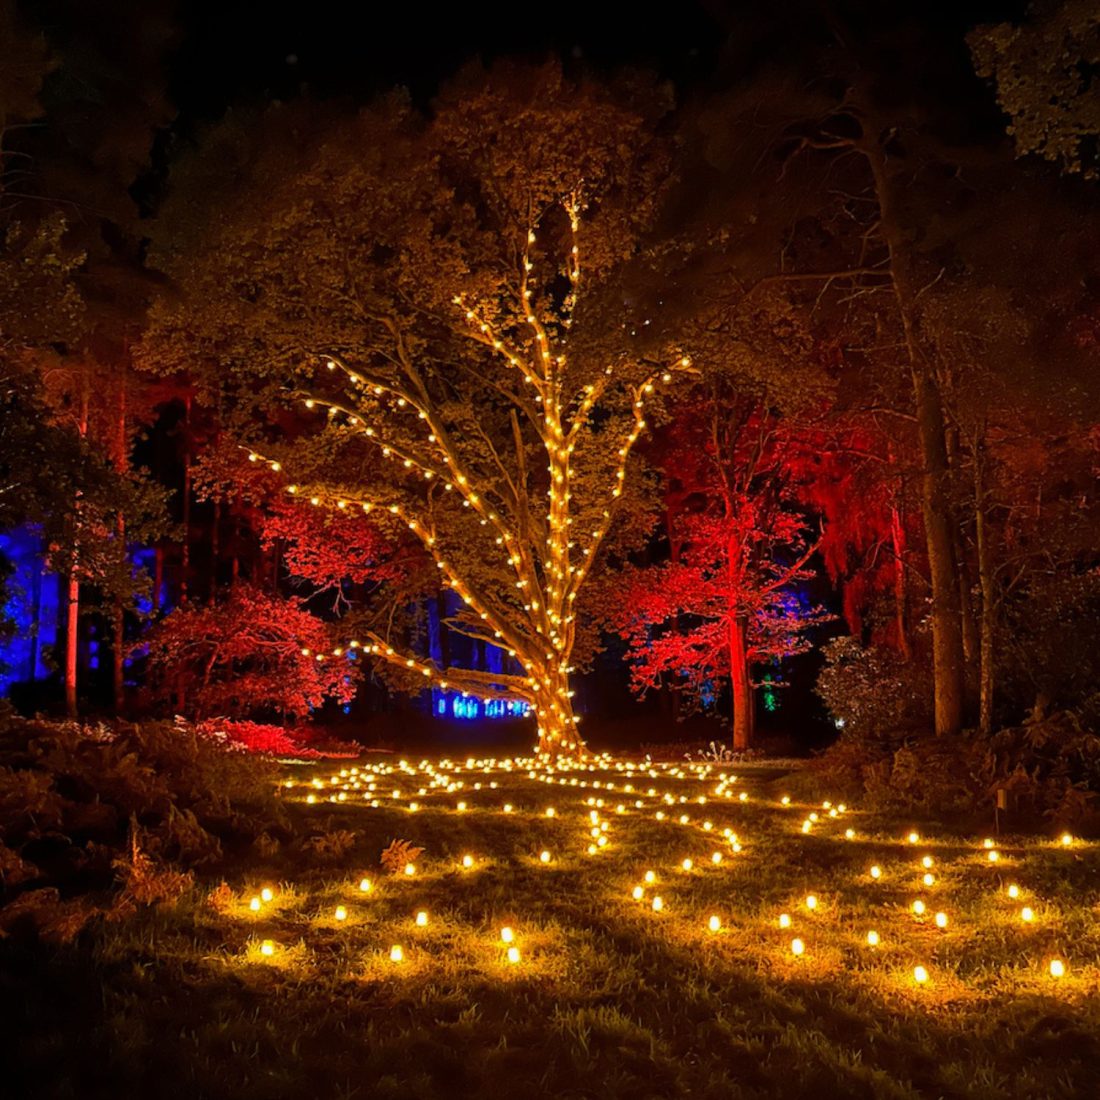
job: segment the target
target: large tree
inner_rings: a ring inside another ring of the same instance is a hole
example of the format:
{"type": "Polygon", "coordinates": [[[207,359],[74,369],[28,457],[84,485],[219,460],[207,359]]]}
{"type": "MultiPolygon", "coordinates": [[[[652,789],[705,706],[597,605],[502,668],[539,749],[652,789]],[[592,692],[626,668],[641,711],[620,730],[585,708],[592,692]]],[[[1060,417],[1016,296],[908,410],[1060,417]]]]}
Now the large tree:
{"type": "Polygon", "coordinates": [[[288,446],[256,442],[254,450],[293,481],[289,488],[307,506],[365,510],[417,539],[463,607],[449,627],[504,650],[512,661],[503,674],[435,665],[391,619],[365,629],[348,643],[427,681],[482,696],[526,699],[537,716],[540,752],[582,754],[570,683],[581,592],[614,531],[617,510],[628,497],[628,457],[661,393],[691,362],[678,346],[641,352],[637,333],[647,319],[629,316],[621,290],[623,272],[638,261],[670,173],[670,155],[658,128],[669,107],[665,91],[639,81],[606,86],[567,80],[553,67],[468,70],[444,93],[427,122],[396,96],[353,117],[319,120],[309,106],[265,119],[268,148],[248,147],[232,119],[177,178],[175,208],[166,210],[159,257],[181,283],[184,304],[160,311],[146,353],[163,368],[205,361],[219,377],[293,388],[307,407],[324,412],[321,432],[288,446]],[[203,184],[223,168],[223,155],[247,166],[248,183],[203,206],[203,184]]]}

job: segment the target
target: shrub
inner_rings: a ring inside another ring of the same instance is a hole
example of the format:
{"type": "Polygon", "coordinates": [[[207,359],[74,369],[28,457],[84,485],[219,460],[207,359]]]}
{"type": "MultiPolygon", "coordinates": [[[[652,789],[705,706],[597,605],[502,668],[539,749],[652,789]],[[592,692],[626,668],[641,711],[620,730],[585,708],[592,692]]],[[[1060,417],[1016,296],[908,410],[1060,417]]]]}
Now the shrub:
{"type": "Polygon", "coordinates": [[[332,648],[328,627],[294,600],[277,597],[242,586],[227,602],[214,606],[191,606],[174,611],[152,630],[142,645],[148,645],[150,697],[156,703],[172,705],[178,712],[201,719],[217,714],[301,718],[331,698],[345,703],[353,697],[358,673],[357,664],[343,659],[322,659],[332,648]]]}
{"type": "Polygon", "coordinates": [[[895,651],[883,646],[862,646],[856,638],[846,636],[831,640],[823,648],[825,663],[819,675],[815,689],[838,726],[859,736],[894,731],[927,728],[931,725],[932,710],[931,675],[926,662],[916,655],[907,662],[895,651]]]}
{"type": "Polygon", "coordinates": [[[94,914],[110,911],[121,896],[140,904],[160,889],[177,888],[183,881],[171,863],[192,867],[218,864],[229,852],[246,850],[261,837],[289,836],[289,826],[275,794],[276,773],[268,762],[230,751],[189,729],[159,723],[83,729],[75,724],[20,719],[0,713],[0,929],[26,917],[38,928],[56,935],[72,935],[94,914]]]}

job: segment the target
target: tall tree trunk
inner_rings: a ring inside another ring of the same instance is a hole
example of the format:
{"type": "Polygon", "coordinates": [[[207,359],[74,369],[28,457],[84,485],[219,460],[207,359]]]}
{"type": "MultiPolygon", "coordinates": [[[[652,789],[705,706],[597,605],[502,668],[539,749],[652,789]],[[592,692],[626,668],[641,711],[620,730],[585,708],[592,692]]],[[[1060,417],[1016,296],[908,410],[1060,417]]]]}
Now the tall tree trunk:
{"type": "Polygon", "coordinates": [[[905,534],[899,510],[895,502],[891,508],[891,538],[895,564],[894,588],[895,610],[895,619],[898,649],[905,660],[910,660],[911,654],[908,626],[908,582],[905,557],[905,534]]]}
{"type": "MultiPolygon", "coordinates": [[[[74,506],[74,536],[73,559],[68,579],[66,633],[64,660],[64,690],[67,715],[72,719],[78,716],[77,694],[79,631],[80,587],[79,541],[81,536],[79,515],[80,503],[78,498],[74,506]]],[[[81,438],[86,438],[88,430],[90,397],[86,375],[82,374],[80,405],[78,421],[78,432],[81,438]]]]}
{"type": "Polygon", "coordinates": [[[984,488],[984,438],[979,434],[974,457],[976,539],[978,572],[981,597],[979,691],[979,730],[984,735],[992,734],[995,676],[995,653],[994,634],[996,607],[996,599],[984,488]]]}
{"type": "Polygon", "coordinates": [[[951,735],[962,729],[964,693],[964,661],[960,600],[952,518],[946,490],[949,468],[942,397],[932,364],[927,359],[921,342],[908,241],[894,211],[885,151],[878,144],[883,128],[874,129],[871,146],[864,149],[872,174],[879,206],[882,235],[888,250],[892,283],[903,331],[910,372],[922,462],[920,494],[930,572],[932,603],[934,722],[936,735],[951,735]]]}
{"type": "MultiPolygon", "coordinates": [[[[116,713],[121,712],[125,705],[124,691],[125,612],[121,598],[116,597],[112,604],[112,696],[116,713]]],[[[120,476],[128,471],[129,463],[128,447],[126,378],[124,368],[120,375],[115,433],[113,463],[120,476]]],[[[117,521],[117,537],[119,541],[119,553],[126,557],[126,524],[124,515],[120,514],[117,521]]]]}
{"type": "Polygon", "coordinates": [[[179,590],[179,606],[185,606],[188,601],[188,592],[190,561],[191,521],[191,439],[190,434],[191,398],[188,394],[184,400],[183,437],[183,466],[182,511],[183,540],[181,548],[181,572],[179,590]]]}
{"type": "Polygon", "coordinates": [[[209,605],[214,606],[217,601],[218,570],[220,555],[220,531],[222,508],[221,499],[215,499],[213,506],[213,512],[211,532],[211,559],[210,574],[209,605]]]}
{"type": "Polygon", "coordinates": [[[729,648],[733,747],[737,751],[744,751],[752,745],[754,731],[754,702],[747,658],[747,623],[744,616],[737,615],[730,618],[728,644],[729,648]]]}

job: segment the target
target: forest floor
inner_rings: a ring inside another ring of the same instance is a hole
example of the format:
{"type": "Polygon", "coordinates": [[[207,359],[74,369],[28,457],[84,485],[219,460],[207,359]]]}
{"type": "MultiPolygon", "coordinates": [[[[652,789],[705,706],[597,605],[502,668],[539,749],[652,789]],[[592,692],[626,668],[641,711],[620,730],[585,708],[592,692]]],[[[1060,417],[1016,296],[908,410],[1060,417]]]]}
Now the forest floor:
{"type": "Polygon", "coordinates": [[[98,930],[92,939],[26,961],[34,970],[7,1037],[19,1039],[16,1061],[1,1072],[0,1091],[12,1096],[286,1098],[575,1098],[899,1097],[1061,1098],[1096,1096],[1100,1058],[1100,846],[1077,840],[1002,838],[989,850],[981,837],[909,836],[909,823],[783,798],[789,777],[783,768],[740,765],[700,774],[685,764],[529,775],[525,768],[409,763],[391,759],[286,766],[289,811],[320,838],[302,851],[258,857],[226,885],[203,881],[178,902],[98,930]],[[411,873],[384,871],[378,856],[394,838],[422,847],[411,873]]]}

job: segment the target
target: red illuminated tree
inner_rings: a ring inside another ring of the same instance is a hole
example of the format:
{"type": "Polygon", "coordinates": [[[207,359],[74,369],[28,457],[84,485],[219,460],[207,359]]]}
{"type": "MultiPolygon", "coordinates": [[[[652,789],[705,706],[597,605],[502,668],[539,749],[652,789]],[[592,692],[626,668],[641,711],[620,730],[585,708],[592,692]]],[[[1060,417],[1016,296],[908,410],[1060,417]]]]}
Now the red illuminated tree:
{"type": "Polygon", "coordinates": [[[681,686],[695,702],[706,685],[728,681],[732,704],[732,736],[735,749],[747,749],[753,740],[754,712],[752,669],[760,664],[794,655],[808,648],[807,631],[826,616],[799,596],[798,585],[813,575],[808,563],[817,546],[795,498],[791,474],[793,444],[785,424],[756,400],[719,385],[683,408],[663,438],[658,457],[665,476],[670,561],[654,567],[625,569],[613,621],[631,649],[633,683],[640,693],[666,682],[681,686]]]}

